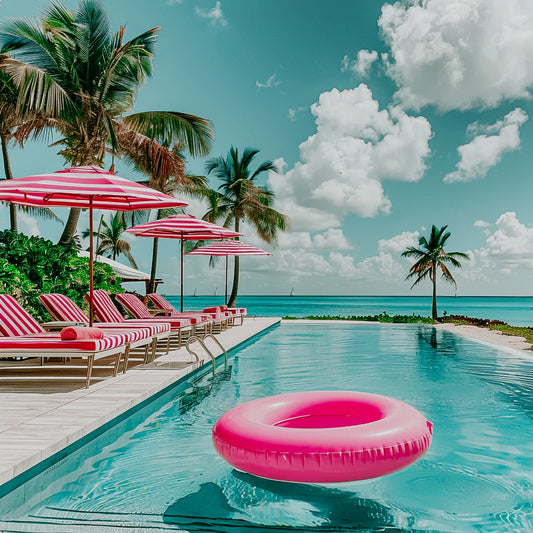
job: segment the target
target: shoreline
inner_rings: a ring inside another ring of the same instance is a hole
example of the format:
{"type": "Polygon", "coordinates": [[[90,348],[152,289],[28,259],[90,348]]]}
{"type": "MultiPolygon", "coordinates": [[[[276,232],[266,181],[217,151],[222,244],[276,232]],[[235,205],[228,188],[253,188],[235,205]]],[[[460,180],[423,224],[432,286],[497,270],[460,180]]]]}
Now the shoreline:
{"type": "MultiPolygon", "coordinates": [[[[531,351],[533,345],[527,342],[524,337],[512,335],[506,335],[499,331],[473,325],[458,325],[451,323],[438,323],[432,325],[433,327],[459,335],[472,338],[505,347],[523,351],[531,351]]],[[[388,324],[375,321],[332,320],[294,319],[282,319],[282,323],[286,324],[290,323],[294,324],[313,323],[325,325],[326,324],[338,323],[358,325],[367,324],[388,324]]]]}
{"type": "Polygon", "coordinates": [[[434,327],[446,331],[460,335],[473,338],[487,342],[523,351],[531,351],[532,344],[528,343],[524,337],[512,335],[506,335],[499,331],[472,325],[458,325],[451,323],[443,323],[439,324],[435,324],[434,327]]]}

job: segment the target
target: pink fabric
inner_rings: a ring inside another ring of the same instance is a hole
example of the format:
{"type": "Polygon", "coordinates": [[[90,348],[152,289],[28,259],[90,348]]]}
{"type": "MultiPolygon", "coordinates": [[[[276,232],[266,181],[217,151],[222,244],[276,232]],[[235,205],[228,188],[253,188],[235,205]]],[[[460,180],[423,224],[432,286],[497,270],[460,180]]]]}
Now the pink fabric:
{"type": "Polygon", "coordinates": [[[220,307],[211,307],[203,309],[203,312],[208,313],[220,313],[221,309],[220,307]]]}
{"type": "Polygon", "coordinates": [[[63,328],[61,332],[61,340],[71,341],[74,340],[102,339],[104,337],[104,333],[101,329],[94,327],[85,327],[73,326],[63,328]]]}
{"type": "Polygon", "coordinates": [[[46,331],[35,320],[30,314],[26,312],[18,302],[12,296],[4,294],[0,294],[0,333],[5,336],[9,337],[13,337],[37,333],[43,333],[46,331]]]}
{"type": "Polygon", "coordinates": [[[416,408],[398,400],[379,395],[347,391],[321,391],[286,394],[254,400],[231,409],[218,420],[213,429],[213,441],[218,453],[236,468],[260,477],[284,481],[317,483],[353,481],[381,476],[402,469],[420,459],[431,445],[432,425],[416,408]]]}

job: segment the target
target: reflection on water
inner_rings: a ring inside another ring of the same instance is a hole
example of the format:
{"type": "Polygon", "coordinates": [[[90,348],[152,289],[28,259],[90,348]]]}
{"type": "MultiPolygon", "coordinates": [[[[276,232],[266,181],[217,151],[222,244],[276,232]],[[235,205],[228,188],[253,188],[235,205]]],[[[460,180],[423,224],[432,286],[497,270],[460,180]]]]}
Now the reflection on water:
{"type": "Polygon", "coordinates": [[[239,505],[235,507],[231,504],[221,487],[213,483],[202,484],[198,491],[181,498],[169,506],[163,516],[164,522],[185,528],[189,531],[214,531],[239,533],[253,529],[259,529],[266,532],[283,530],[300,531],[357,531],[374,529],[376,524],[390,524],[393,520],[385,507],[373,501],[359,498],[352,492],[312,485],[279,482],[262,479],[233,470],[234,481],[239,487],[240,498],[239,505]],[[263,505],[268,501],[280,499],[298,501],[305,506],[312,509],[319,523],[301,528],[297,526],[285,524],[256,524],[246,517],[250,514],[246,510],[263,505]]]}
{"type": "Polygon", "coordinates": [[[524,357],[500,351],[428,326],[385,325],[291,325],[278,328],[238,353],[227,370],[186,385],[179,395],[174,392],[122,423],[0,501],[0,522],[6,530],[20,531],[31,523],[34,531],[75,532],[82,525],[98,526],[102,530],[161,530],[205,532],[288,531],[308,532],[377,531],[441,531],[466,532],[533,531],[533,406],[533,363],[524,357]],[[416,464],[395,474],[361,482],[323,486],[273,482],[237,472],[217,455],[211,443],[211,427],[222,414],[237,404],[263,396],[297,391],[356,390],[393,396],[418,408],[434,425],[433,443],[427,454],[416,464]]]}

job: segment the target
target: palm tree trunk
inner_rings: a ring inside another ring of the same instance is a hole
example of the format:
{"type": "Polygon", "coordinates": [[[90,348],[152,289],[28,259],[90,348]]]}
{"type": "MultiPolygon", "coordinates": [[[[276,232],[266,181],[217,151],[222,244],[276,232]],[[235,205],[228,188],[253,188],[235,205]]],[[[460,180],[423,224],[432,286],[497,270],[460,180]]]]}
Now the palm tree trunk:
{"type": "Polygon", "coordinates": [[[432,301],[432,316],[433,320],[437,320],[438,316],[437,309],[437,299],[436,278],[437,270],[436,272],[436,267],[435,265],[432,269],[433,294],[432,301]]]}
{"type": "MultiPolygon", "coordinates": [[[[238,292],[239,278],[239,256],[234,256],[234,271],[232,291],[228,302],[227,303],[227,307],[231,308],[236,306],[236,300],[238,292]]],[[[239,220],[237,217],[235,220],[235,231],[239,233],[239,220]]]]}
{"type": "Polygon", "coordinates": [[[81,210],[80,208],[71,208],[68,219],[65,225],[61,236],[57,244],[65,244],[71,240],[75,234],[77,230],[77,226],[81,210]]]}
{"type": "MultiPolygon", "coordinates": [[[[4,168],[6,179],[13,179],[8,153],[7,144],[7,140],[5,135],[0,135],[4,168]]],[[[12,231],[16,232],[18,231],[17,218],[17,214],[16,205],[11,203],[9,206],[10,212],[10,226],[12,231]]]]}
{"type": "MultiPolygon", "coordinates": [[[[155,292],[155,280],[157,267],[158,249],[158,245],[159,241],[158,238],[154,238],[153,242],[152,255],[151,271],[150,275],[150,279],[148,287],[148,294],[155,292]]],[[[161,217],[161,210],[158,210],[157,213],[156,220],[159,220],[161,217]]]]}

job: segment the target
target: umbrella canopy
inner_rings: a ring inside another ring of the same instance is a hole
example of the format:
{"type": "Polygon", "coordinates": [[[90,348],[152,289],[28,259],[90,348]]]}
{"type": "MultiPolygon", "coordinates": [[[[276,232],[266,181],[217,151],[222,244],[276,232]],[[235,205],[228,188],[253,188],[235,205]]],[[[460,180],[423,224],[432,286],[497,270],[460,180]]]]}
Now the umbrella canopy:
{"type": "Polygon", "coordinates": [[[158,209],[168,207],[188,206],[187,203],[143,185],[115,175],[100,168],[92,166],[83,166],[61,170],[50,174],[36,175],[0,181],[0,200],[30,206],[54,206],[89,208],[90,258],[90,325],[93,320],[93,225],[93,209],[102,209],[120,211],[131,211],[141,209],[158,209]]]}
{"type": "Polygon", "coordinates": [[[228,290],[228,256],[259,255],[271,255],[270,253],[263,250],[239,241],[221,241],[208,244],[190,251],[185,255],[204,255],[226,257],[225,266],[225,301],[227,304],[228,290]]]}
{"type": "Polygon", "coordinates": [[[196,218],[191,215],[175,215],[162,219],[135,226],[125,231],[140,237],[167,238],[181,239],[180,301],[180,308],[183,312],[183,290],[184,268],[184,241],[189,240],[208,240],[225,239],[243,235],[224,227],[196,218]]]}

